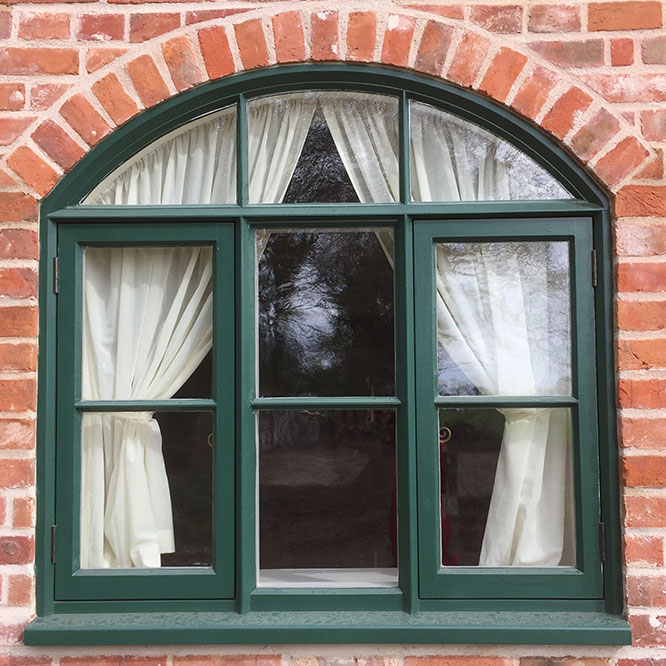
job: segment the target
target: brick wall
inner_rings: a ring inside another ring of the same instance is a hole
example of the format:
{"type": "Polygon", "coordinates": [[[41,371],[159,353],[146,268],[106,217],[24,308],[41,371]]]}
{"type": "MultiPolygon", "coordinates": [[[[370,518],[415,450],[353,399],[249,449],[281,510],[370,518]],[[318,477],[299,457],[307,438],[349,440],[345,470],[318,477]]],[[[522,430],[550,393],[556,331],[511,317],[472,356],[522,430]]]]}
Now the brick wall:
{"type": "Polygon", "coordinates": [[[357,661],[360,666],[473,666],[666,665],[666,569],[663,564],[666,529],[666,181],[663,170],[666,129],[666,5],[657,1],[498,4],[416,4],[387,0],[339,0],[334,4],[295,0],[207,0],[180,2],[141,0],[5,1],[0,4],[0,666],[144,664],[148,666],[195,666],[206,664],[321,666],[357,661]],[[33,613],[34,444],[37,329],[37,203],[89,148],[140,111],[194,85],[238,71],[274,64],[308,60],[374,62],[409,68],[480,91],[534,121],[559,140],[604,183],[614,199],[617,266],[617,314],[627,603],[635,644],[621,649],[603,648],[448,646],[256,648],[30,649],[21,644],[22,629],[33,613]],[[228,657],[246,652],[263,656],[228,657]]]}

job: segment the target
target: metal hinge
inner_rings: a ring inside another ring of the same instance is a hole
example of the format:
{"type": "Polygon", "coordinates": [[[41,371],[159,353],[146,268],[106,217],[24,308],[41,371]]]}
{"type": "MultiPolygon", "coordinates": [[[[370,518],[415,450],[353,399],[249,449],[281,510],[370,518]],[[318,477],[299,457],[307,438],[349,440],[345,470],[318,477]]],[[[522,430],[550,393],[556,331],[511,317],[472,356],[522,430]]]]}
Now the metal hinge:
{"type": "Polygon", "coordinates": [[[606,560],[605,532],[605,524],[601,521],[599,524],[599,540],[600,558],[601,562],[605,562],[606,560]]]}
{"type": "Polygon", "coordinates": [[[598,280],[597,259],[597,252],[593,249],[591,252],[591,273],[592,283],[593,289],[597,287],[598,280]]]}
{"type": "Polygon", "coordinates": [[[57,526],[52,524],[51,529],[51,563],[54,564],[56,563],[56,546],[57,526]]]}
{"type": "Polygon", "coordinates": [[[54,259],[54,293],[57,294],[59,293],[59,257],[55,256],[54,259]]]}

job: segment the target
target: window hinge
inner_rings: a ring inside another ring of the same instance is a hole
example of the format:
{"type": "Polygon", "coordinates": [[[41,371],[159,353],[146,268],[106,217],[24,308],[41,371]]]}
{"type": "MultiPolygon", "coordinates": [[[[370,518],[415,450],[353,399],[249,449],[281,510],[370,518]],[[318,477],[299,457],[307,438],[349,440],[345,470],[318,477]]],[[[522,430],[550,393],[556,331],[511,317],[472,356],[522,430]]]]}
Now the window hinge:
{"type": "Polygon", "coordinates": [[[51,529],[51,563],[54,564],[56,563],[56,546],[57,526],[52,524],[51,529]]]}
{"type": "Polygon", "coordinates": [[[597,287],[598,280],[597,273],[598,273],[597,268],[597,252],[593,249],[591,252],[591,260],[592,284],[593,288],[597,287]]]}
{"type": "Polygon", "coordinates": [[[606,548],[605,541],[606,543],[605,534],[605,525],[602,521],[599,524],[599,540],[600,558],[601,562],[606,562],[606,548]]]}
{"type": "Polygon", "coordinates": [[[55,256],[54,259],[54,293],[57,294],[59,293],[59,257],[55,256]]]}

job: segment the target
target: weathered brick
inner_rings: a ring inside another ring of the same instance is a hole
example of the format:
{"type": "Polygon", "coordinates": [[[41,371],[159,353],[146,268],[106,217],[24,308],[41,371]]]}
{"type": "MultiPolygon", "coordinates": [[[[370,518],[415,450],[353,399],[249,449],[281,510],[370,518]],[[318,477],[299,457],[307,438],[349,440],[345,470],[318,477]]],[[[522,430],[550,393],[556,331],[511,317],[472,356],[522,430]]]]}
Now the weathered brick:
{"type": "Polygon", "coordinates": [[[7,39],[11,36],[12,22],[12,15],[11,11],[4,10],[6,11],[0,11],[0,39],[7,39]]]}
{"type": "Polygon", "coordinates": [[[48,193],[56,183],[59,177],[58,173],[30,148],[21,146],[12,153],[8,159],[8,166],[39,194],[44,195],[48,193]]]}
{"type": "Polygon", "coordinates": [[[173,82],[176,88],[180,91],[185,90],[201,83],[206,80],[206,75],[200,66],[196,56],[195,47],[191,40],[186,37],[177,37],[165,42],[162,46],[162,51],[173,82]]]}
{"type": "Polygon", "coordinates": [[[146,14],[131,14],[129,27],[130,33],[130,42],[143,42],[176,29],[180,26],[180,15],[177,13],[150,13],[146,14]]]}
{"type": "Polygon", "coordinates": [[[35,497],[15,497],[13,501],[13,511],[12,526],[15,528],[29,528],[34,527],[35,521],[35,497]]]}
{"type": "Polygon", "coordinates": [[[463,36],[458,45],[448,72],[447,77],[454,82],[464,86],[471,87],[474,83],[479,73],[488,52],[490,42],[488,38],[482,36],[471,32],[466,32],[463,36]]]}
{"type": "Polygon", "coordinates": [[[117,125],[121,125],[133,116],[137,114],[139,110],[133,99],[128,95],[116,74],[112,73],[107,75],[92,85],[92,91],[104,107],[112,119],[117,125]]]}
{"type": "Polygon", "coordinates": [[[666,186],[629,185],[620,189],[616,196],[616,214],[620,216],[635,217],[666,216],[666,186]]]}
{"type": "MultiPolygon", "coordinates": [[[[666,448],[666,419],[662,418],[630,418],[626,417],[620,420],[620,424],[621,442],[623,447],[655,449],[666,448]]],[[[665,341],[662,338],[662,346],[665,341]]]]}
{"type": "Polygon", "coordinates": [[[34,115],[29,117],[10,117],[0,118],[0,146],[12,144],[35,119],[34,115]]]}
{"type": "Polygon", "coordinates": [[[412,41],[416,23],[412,17],[401,15],[391,14],[388,18],[383,42],[381,60],[383,63],[403,67],[407,66],[412,41]]]}
{"type": "Polygon", "coordinates": [[[619,292],[661,292],[665,291],[666,283],[666,263],[644,263],[624,262],[618,265],[617,272],[617,283],[619,292]]]}
{"type": "MultiPolygon", "coordinates": [[[[615,241],[616,253],[621,256],[650,256],[666,254],[666,224],[623,224],[620,219],[615,227],[615,241]]],[[[663,324],[666,328],[666,318],[663,324]]]]}
{"type": "Polygon", "coordinates": [[[639,647],[648,646],[663,646],[666,642],[666,615],[651,615],[635,614],[629,616],[632,638],[632,644],[639,647]]]}
{"type": "Polygon", "coordinates": [[[17,184],[16,180],[12,176],[11,177],[7,171],[0,169],[0,187],[5,188],[16,188],[17,184]]]}
{"type": "Polygon", "coordinates": [[[70,169],[84,154],[84,150],[59,126],[51,120],[45,120],[32,134],[33,140],[58,164],[65,170],[70,169]]]}
{"type": "Polygon", "coordinates": [[[480,89],[485,92],[498,101],[504,102],[513,84],[527,62],[527,58],[521,54],[508,48],[502,47],[498,52],[485,75],[481,84],[480,89]]]}
{"type": "Polygon", "coordinates": [[[22,536],[0,536],[0,564],[28,564],[32,562],[34,551],[34,545],[32,537],[22,536]]]}
{"type": "Polygon", "coordinates": [[[13,258],[24,259],[37,259],[39,251],[37,232],[26,229],[0,229],[0,259],[9,259],[13,258]]]}
{"type": "Polygon", "coordinates": [[[612,137],[619,131],[620,125],[618,120],[610,113],[604,109],[602,109],[579,130],[573,138],[571,146],[575,153],[582,161],[586,162],[599,153],[612,137]]]}
{"type": "Polygon", "coordinates": [[[489,31],[503,34],[512,33],[519,33],[522,29],[522,7],[519,5],[474,5],[471,10],[471,21],[489,31]]]}
{"type": "MultiPolygon", "coordinates": [[[[7,501],[5,497],[0,497],[0,525],[5,526],[7,523],[8,514],[7,516],[7,501]]],[[[0,596],[2,593],[2,578],[0,575],[0,596]]]]}
{"type": "Polygon", "coordinates": [[[609,659],[603,658],[586,657],[582,659],[574,656],[554,657],[520,657],[520,666],[610,666],[611,662],[609,659]]]}
{"type": "Polygon", "coordinates": [[[23,47],[7,47],[0,50],[0,74],[19,75],[58,74],[77,74],[79,70],[79,54],[77,49],[71,48],[23,47]]]}
{"type": "Polygon", "coordinates": [[[588,9],[588,31],[597,31],[628,30],[657,28],[662,26],[661,9],[661,3],[655,1],[639,2],[616,2],[590,3],[588,9]]]}
{"type": "MultiPolygon", "coordinates": [[[[6,222],[33,221],[37,219],[38,208],[36,200],[31,195],[21,192],[0,192],[0,218],[6,222]]],[[[0,329],[2,325],[0,322],[0,329]]]]}
{"type": "MultiPolygon", "coordinates": [[[[35,421],[27,419],[0,419],[0,449],[30,449],[34,448],[35,438],[35,421]]],[[[7,311],[21,309],[34,312],[36,314],[36,308],[26,307],[23,308],[11,307],[0,308],[0,317],[4,317],[7,311]]],[[[14,315],[9,315],[10,319],[14,315]]],[[[17,329],[14,326],[12,330],[17,329]]]]}
{"type": "Polygon", "coordinates": [[[418,49],[415,64],[415,68],[420,71],[437,76],[441,75],[443,67],[453,34],[452,28],[430,19],[426,24],[418,49]]]}
{"type": "Polygon", "coordinates": [[[532,42],[529,44],[530,48],[558,66],[566,68],[585,68],[602,66],[604,62],[604,45],[603,40],[595,39],[596,40],[532,42]]]}
{"type": "Polygon", "coordinates": [[[368,11],[364,12],[353,12],[349,13],[346,39],[347,43],[347,59],[353,61],[369,62],[373,60],[376,42],[377,21],[375,12],[368,11]]]}
{"type": "Polygon", "coordinates": [[[627,496],[624,498],[625,514],[625,522],[627,527],[638,527],[657,528],[666,527],[666,497],[658,496],[654,497],[636,496],[627,496]]]}
{"type": "Polygon", "coordinates": [[[613,186],[617,184],[634,171],[649,157],[649,153],[645,147],[640,144],[636,138],[632,137],[627,137],[622,140],[596,163],[594,170],[601,180],[608,185],[613,186]]]}
{"type": "Polygon", "coordinates": [[[661,149],[655,149],[655,155],[652,159],[647,161],[644,167],[636,174],[635,179],[646,180],[656,180],[664,178],[664,151],[661,149]]]}
{"type": "Polygon", "coordinates": [[[60,109],[60,113],[69,124],[81,137],[87,143],[92,146],[97,143],[110,132],[110,128],[103,118],[83,95],[78,94],[73,96],[64,103],[60,109]]]}
{"type": "Polygon", "coordinates": [[[579,88],[573,87],[566,92],[556,101],[551,109],[546,115],[542,123],[542,127],[561,139],[566,135],[577,122],[592,102],[592,98],[586,93],[579,88]]]}
{"type": "Polygon", "coordinates": [[[611,62],[612,66],[626,66],[634,64],[634,41],[629,38],[619,38],[617,39],[612,39],[610,43],[611,62]]]}
{"type": "Polygon", "coordinates": [[[472,656],[453,655],[444,657],[434,656],[421,657],[411,656],[405,657],[404,662],[405,666],[515,666],[515,660],[508,658],[489,656],[472,656]]]}
{"type": "Polygon", "coordinates": [[[591,87],[609,101],[614,103],[635,102],[657,102],[666,101],[666,74],[659,73],[603,74],[587,74],[583,73],[579,76],[591,87]]]}
{"type": "Polygon", "coordinates": [[[327,60],[335,60],[338,56],[338,41],[339,37],[338,28],[339,21],[337,12],[331,11],[319,11],[314,12],[310,15],[311,27],[310,39],[312,43],[310,47],[312,60],[318,61],[327,60]]]}
{"type": "Polygon", "coordinates": [[[31,268],[21,268],[14,267],[10,268],[0,268],[0,293],[4,296],[12,298],[29,298],[37,296],[37,271],[31,268]]]}
{"type": "Polygon", "coordinates": [[[305,40],[301,13],[297,11],[280,13],[272,17],[272,24],[277,63],[297,62],[301,62],[305,60],[305,40]]]}
{"type": "Polygon", "coordinates": [[[641,51],[643,62],[647,64],[666,64],[666,37],[661,36],[654,38],[648,39],[643,42],[641,51]]]}
{"type": "MultiPolygon", "coordinates": [[[[662,566],[664,562],[664,541],[663,537],[644,536],[626,536],[624,539],[624,549],[625,561],[628,565],[635,566],[662,566]]],[[[649,605],[647,604],[635,604],[638,605],[649,605]]],[[[664,593],[666,596],[666,589],[664,593]]]]}
{"type": "Polygon", "coordinates": [[[61,666],[159,666],[166,666],[167,656],[155,657],[137,656],[133,655],[103,656],[96,656],[68,657],[64,657],[60,660],[61,666]]]}
{"type": "Polygon", "coordinates": [[[280,656],[268,654],[262,655],[243,654],[239,655],[200,655],[174,656],[174,666],[281,666],[282,660],[280,656]]]}
{"type": "Polygon", "coordinates": [[[263,25],[260,19],[252,19],[235,25],[234,29],[236,41],[239,49],[241,61],[245,70],[261,67],[268,65],[269,60],[263,25]]]}
{"type": "Polygon", "coordinates": [[[553,5],[544,4],[532,6],[529,11],[528,30],[532,32],[543,33],[572,32],[581,30],[580,7],[573,5],[553,5]]]}
{"type": "Polygon", "coordinates": [[[127,65],[127,70],[136,91],[144,107],[148,108],[169,97],[169,90],[158,69],[152,57],[148,55],[143,55],[131,61],[127,65]]]}
{"type": "Polygon", "coordinates": [[[40,13],[22,16],[19,24],[18,35],[19,39],[36,40],[67,39],[70,35],[70,15],[63,13],[40,13]]]}
{"type": "Polygon", "coordinates": [[[36,84],[31,86],[30,91],[30,108],[34,110],[44,110],[49,108],[72,86],[69,84],[53,84],[47,83],[45,84],[36,84]]]}
{"type": "Polygon", "coordinates": [[[22,83],[2,83],[0,86],[0,111],[17,111],[23,109],[25,106],[25,85],[22,83]]]}
{"type": "Polygon", "coordinates": [[[34,577],[23,574],[13,574],[8,577],[8,606],[27,606],[32,604],[34,600],[34,577]]]}
{"type": "Polygon", "coordinates": [[[512,102],[511,106],[519,112],[532,119],[536,117],[548,98],[549,94],[558,82],[559,78],[556,74],[542,67],[537,67],[522,84],[512,102]]]}
{"type": "Polygon", "coordinates": [[[124,48],[90,48],[86,54],[86,71],[91,73],[106,65],[125,54],[128,49],[124,48]]]}
{"type": "Polygon", "coordinates": [[[112,40],[120,40],[124,38],[125,24],[125,16],[121,14],[84,14],[80,19],[76,37],[80,40],[99,42],[104,42],[112,40]]]}
{"type": "Polygon", "coordinates": [[[436,14],[448,18],[460,19],[464,18],[464,11],[462,5],[424,4],[408,4],[408,8],[414,9],[426,12],[430,14],[436,14]]]}
{"type": "Polygon", "coordinates": [[[654,141],[666,141],[666,110],[662,109],[656,110],[647,110],[641,111],[640,117],[641,121],[641,127],[643,135],[647,140],[654,141]]]}
{"type": "Polygon", "coordinates": [[[27,343],[21,343],[13,344],[9,343],[7,344],[0,344],[0,372],[7,374],[21,372],[31,372],[36,370],[37,366],[37,349],[36,345],[27,343]]]}
{"type": "MultiPolygon", "coordinates": [[[[35,410],[36,389],[36,384],[34,379],[7,379],[5,380],[0,380],[0,402],[3,406],[3,411],[19,412],[35,410]]],[[[0,271],[0,286],[1,288],[5,281],[2,274],[5,271],[0,271]]]]}
{"type": "MultiPolygon", "coordinates": [[[[646,456],[625,456],[622,460],[624,483],[629,487],[666,488],[666,456],[644,455],[646,456]]],[[[623,391],[628,389],[631,393],[631,402],[625,406],[654,407],[664,406],[666,399],[664,394],[665,380],[636,381],[623,379],[620,383],[620,400],[622,405],[623,391]],[[656,391],[661,391],[661,395],[657,395],[656,391]]]]}
{"type": "MultiPolygon", "coordinates": [[[[5,459],[0,466],[0,487],[5,488],[24,488],[34,485],[34,461],[29,459],[5,459]]],[[[2,383],[5,384],[15,380],[9,380],[2,383]]]]}
{"type": "Polygon", "coordinates": [[[190,11],[186,12],[185,21],[186,25],[207,21],[218,18],[224,18],[228,16],[252,10],[249,7],[247,8],[213,9],[209,9],[190,11]]]}

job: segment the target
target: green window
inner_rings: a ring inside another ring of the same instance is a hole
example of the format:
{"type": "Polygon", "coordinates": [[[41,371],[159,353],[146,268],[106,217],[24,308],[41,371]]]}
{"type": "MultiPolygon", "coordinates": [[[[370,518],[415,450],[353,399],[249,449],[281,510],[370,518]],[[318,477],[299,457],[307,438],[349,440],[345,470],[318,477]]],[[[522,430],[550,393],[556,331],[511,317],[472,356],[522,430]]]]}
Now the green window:
{"type": "Polygon", "coordinates": [[[26,643],[473,642],[623,643],[629,638],[621,608],[607,200],[566,154],[529,126],[474,96],[404,74],[363,67],[298,67],[237,77],[188,92],[135,120],[89,154],[61,183],[42,208],[43,274],[40,403],[39,615],[26,632],[26,643]]]}

